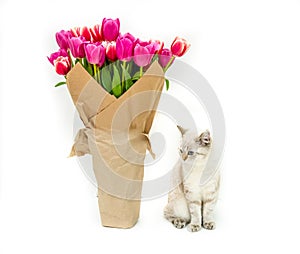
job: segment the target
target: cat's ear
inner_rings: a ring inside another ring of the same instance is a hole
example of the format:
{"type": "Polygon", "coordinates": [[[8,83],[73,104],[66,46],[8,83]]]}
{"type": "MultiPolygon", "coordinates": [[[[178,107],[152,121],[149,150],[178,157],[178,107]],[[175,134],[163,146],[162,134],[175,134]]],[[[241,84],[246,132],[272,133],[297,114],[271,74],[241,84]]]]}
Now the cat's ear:
{"type": "Polygon", "coordinates": [[[203,145],[205,146],[210,144],[211,143],[211,139],[210,132],[211,131],[207,130],[206,131],[200,134],[200,136],[195,139],[195,142],[199,144],[199,145],[203,145]]]}
{"type": "Polygon", "coordinates": [[[182,127],[178,125],[177,126],[178,130],[181,132],[182,136],[189,130],[185,129],[182,127]]]}
{"type": "Polygon", "coordinates": [[[207,128],[206,131],[203,133],[207,133],[205,134],[210,137],[210,132],[207,128]]]}

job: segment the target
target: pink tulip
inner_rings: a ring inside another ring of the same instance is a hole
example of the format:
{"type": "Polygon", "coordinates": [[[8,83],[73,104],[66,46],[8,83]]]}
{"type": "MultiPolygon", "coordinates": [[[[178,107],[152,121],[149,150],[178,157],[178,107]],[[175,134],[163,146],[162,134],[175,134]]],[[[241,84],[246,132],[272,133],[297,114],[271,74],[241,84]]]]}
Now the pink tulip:
{"type": "Polygon", "coordinates": [[[138,66],[143,67],[149,65],[154,54],[156,50],[156,44],[148,42],[145,42],[141,41],[138,39],[136,44],[134,48],[134,61],[138,66]]]}
{"type": "Polygon", "coordinates": [[[126,33],[121,36],[125,38],[126,38],[133,42],[133,43],[137,40],[133,35],[129,33],[126,33]]]}
{"type": "Polygon", "coordinates": [[[131,58],[133,54],[133,50],[135,38],[130,34],[128,33],[123,35],[121,35],[117,38],[116,45],[116,51],[118,59],[124,61],[129,61],[131,58]]]}
{"type": "Polygon", "coordinates": [[[101,30],[102,34],[104,40],[111,41],[112,41],[116,40],[119,34],[120,26],[120,22],[118,18],[116,20],[110,19],[108,19],[104,18],[102,22],[102,26],[101,30]]]}
{"type": "Polygon", "coordinates": [[[185,54],[188,49],[189,49],[190,45],[185,39],[178,37],[176,37],[173,42],[171,46],[171,50],[173,54],[174,55],[180,57],[185,54]]]}
{"type": "Polygon", "coordinates": [[[83,27],[76,27],[72,29],[71,28],[71,32],[74,37],[78,37],[82,36],[84,37],[86,41],[90,41],[91,39],[91,34],[89,29],[85,26],[83,27]]]}
{"type": "Polygon", "coordinates": [[[69,47],[72,54],[75,58],[83,58],[85,56],[85,52],[84,48],[85,38],[82,36],[78,37],[73,37],[69,38],[68,43],[69,41],[69,47]]]}
{"type": "Polygon", "coordinates": [[[163,68],[167,66],[167,65],[170,61],[173,55],[171,51],[168,49],[164,48],[163,50],[162,48],[161,54],[159,56],[159,62],[160,64],[163,68]]]}
{"type": "Polygon", "coordinates": [[[64,57],[68,57],[68,54],[66,50],[65,49],[61,49],[58,51],[53,53],[48,57],[47,57],[51,64],[54,65],[54,61],[59,57],[61,56],[64,57]]]}
{"type": "Polygon", "coordinates": [[[105,49],[101,44],[97,43],[95,44],[86,44],[85,46],[85,50],[87,61],[91,64],[96,64],[101,67],[103,64],[105,60],[105,49]]]}
{"type": "Polygon", "coordinates": [[[164,46],[164,42],[163,42],[159,40],[151,40],[148,42],[156,44],[155,45],[155,53],[160,54],[164,46]]]}
{"type": "Polygon", "coordinates": [[[72,33],[70,31],[66,31],[62,30],[61,31],[56,33],[56,38],[57,44],[58,44],[60,48],[67,50],[69,45],[68,44],[68,38],[72,36],[72,33]]]}
{"type": "Polygon", "coordinates": [[[106,49],[106,56],[108,60],[112,61],[116,61],[117,57],[116,47],[116,43],[114,42],[107,42],[105,47],[106,49]]]}
{"type": "Polygon", "coordinates": [[[101,26],[98,24],[94,26],[95,27],[89,29],[92,39],[93,42],[101,42],[102,40],[101,30],[101,26]]]}
{"type": "Polygon", "coordinates": [[[65,75],[70,71],[71,67],[69,57],[67,57],[59,56],[55,61],[54,59],[54,63],[55,71],[60,75],[65,75]]]}
{"type": "Polygon", "coordinates": [[[146,47],[150,54],[154,54],[156,52],[156,48],[157,46],[155,42],[147,41],[141,41],[140,39],[136,39],[135,41],[135,45],[139,44],[141,46],[146,47]]]}

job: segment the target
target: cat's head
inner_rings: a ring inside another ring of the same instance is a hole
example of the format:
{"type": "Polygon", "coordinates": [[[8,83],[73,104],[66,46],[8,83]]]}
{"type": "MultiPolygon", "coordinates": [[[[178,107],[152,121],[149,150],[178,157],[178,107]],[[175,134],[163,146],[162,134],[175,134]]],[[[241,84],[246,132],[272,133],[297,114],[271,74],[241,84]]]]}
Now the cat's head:
{"type": "Polygon", "coordinates": [[[194,158],[198,155],[206,155],[208,151],[211,146],[212,141],[211,136],[209,131],[207,130],[198,135],[194,132],[190,131],[179,126],[177,126],[182,135],[182,143],[179,149],[180,154],[183,160],[185,160],[189,158],[194,158]]]}

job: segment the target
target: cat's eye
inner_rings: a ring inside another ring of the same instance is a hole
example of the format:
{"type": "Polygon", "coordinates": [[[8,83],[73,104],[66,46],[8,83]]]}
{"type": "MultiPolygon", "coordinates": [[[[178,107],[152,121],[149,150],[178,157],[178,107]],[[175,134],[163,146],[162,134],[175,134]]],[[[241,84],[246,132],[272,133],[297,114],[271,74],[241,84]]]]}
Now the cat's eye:
{"type": "Polygon", "coordinates": [[[194,151],[188,151],[188,155],[194,155],[194,151]]]}
{"type": "Polygon", "coordinates": [[[180,153],[183,153],[183,150],[181,148],[179,149],[180,153]]]}

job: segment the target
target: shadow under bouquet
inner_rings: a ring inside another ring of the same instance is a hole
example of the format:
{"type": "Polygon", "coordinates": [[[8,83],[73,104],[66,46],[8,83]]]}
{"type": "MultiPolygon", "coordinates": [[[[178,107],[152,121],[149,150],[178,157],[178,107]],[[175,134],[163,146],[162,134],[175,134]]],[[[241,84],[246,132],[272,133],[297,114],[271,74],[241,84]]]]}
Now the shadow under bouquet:
{"type": "Polygon", "coordinates": [[[69,30],[56,33],[56,40],[60,48],[57,52],[51,54],[48,58],[58,74],[64,76],[66,80],[59,83],[55,86],[61,86],[67,84],[68,89],[85,128],[78,130],[70,156],[82,156],[86,154],[92,155],[94,173],[97,180],[98,190],[98,201],[102,224],[104,226],[123,228],[129,228],[135,225],[139,217],[141,193],[144,173],[144,160],[147,149],[154,157],[148,135],[154,118],[164,84],[169,88],[169,81],[165,78],[164,74],[171,65],[176,57],[183,56],[190,46],[185,39],[176,37],[169,49],[164,47],[164,43],[158,40],[142,41],[129,33],[121,34],[119,18],[115,20],[103,18],[102,25],[98,24],[91,28],[85,27],[77,27],[69,30]]]}

